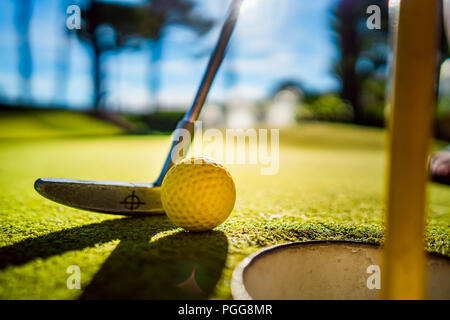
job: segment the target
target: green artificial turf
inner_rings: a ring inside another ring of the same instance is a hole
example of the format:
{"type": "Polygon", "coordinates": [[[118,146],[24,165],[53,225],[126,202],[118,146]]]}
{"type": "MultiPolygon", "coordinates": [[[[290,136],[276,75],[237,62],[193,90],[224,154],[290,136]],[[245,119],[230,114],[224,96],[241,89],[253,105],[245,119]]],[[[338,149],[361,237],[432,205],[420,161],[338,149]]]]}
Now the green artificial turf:
{"type": "Polygon", "coordinates": [[[67,110],[27,110],[23,112],[19,112],[15,110],[3,110],[0,110],[0,139],[21,138],[40,138],[72,136],[86,136],[122,133],[124,131],[108,123],[97,120],[86,114],[67,110]]]}
{"type": "MultiPolygon", "coordinates": [[[[87,212],[66,207],[44,199],[33,190],[34,180],[40,176],[100,180],[153,181],[159,172],[169,146],[170,136],[132,136],[114,135],[118,130],[105,129],[105,124],[79,116],[61,114],[58,123],[77,121],[77,129],[72,135],[47,123],[29,126],[36,121],[23,115],[10,118],[3,116],[0,120],[1,125],[7,123],[7,129],[0,127],[0,299],[7,299],[181,298],[230,298],[230,277],[235,266],[247,255],[266,246],[293,241],[319,239],[348,239],[380,242],[382,238],[383,192],[385,169],[384,130],[336,124],[306,123],[280,132],[280,169],[278,175],[262,176],[257,165],[247,166],[233,165],[228,167],[235,180],[237,191],[236,206],[229,219],[214,231],[205,233],[190,233],[177,228],[164,216],[134,218],[87,212]],[[69,265],[78,265],[81,270],[81,290],[68,290],[66,284],[69,265]],[[33,135],[36,130],[40,138],[24,139],[33,135]],[[194,271],[196,282],[187,280],[194,271]],[[105,134],[93,137],[92,132],[105,134]],[[87,138],[82,132],[90,132],[87,138]],[[13,138],[14,134],[22,139],[13,138]]],[[[450,187],[430,183],[430,210],[427,225],[427,250],[450,256],[450,187]]]]}

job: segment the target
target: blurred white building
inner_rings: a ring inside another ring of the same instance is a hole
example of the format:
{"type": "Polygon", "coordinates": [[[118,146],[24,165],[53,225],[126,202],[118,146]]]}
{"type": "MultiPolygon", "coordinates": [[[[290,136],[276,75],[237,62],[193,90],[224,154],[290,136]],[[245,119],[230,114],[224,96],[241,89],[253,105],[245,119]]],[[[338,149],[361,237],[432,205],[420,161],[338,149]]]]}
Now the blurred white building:
{"type": "Polygon", "coordinates": [[[206,127],[213,128],[217,128],[224,127],[226,123],[226,117],[225,113],[224,106],[216,104],[206,104],[203,108],[199,118],[199,120],[203,121],[203,126],[206,127]]]}
{"type": "Polygon", "coordinates": [[[247,128],[255,126],[258,122],[258,109],[256,103],[244,99],[232,98],[226,106],[226,124],[225,124],[227,128],[247,128]]]}
{"type": "Polygon", "coordinates": [[[200,116],[204,127],[214,127],[219,128],[223,127],[230,128],[248,128],[262,125],[279,128],[290,126],[295,124],[297,115],[303,99],[303,92],[296,87],[288,87],[280,90],[275,93],[272,98],[265,101],[256,101],[249,99],[241,98],[237,95],[229,99],[226,105],[212,104],[205,105],[200,116]]]}
{"type": "Polygon", "coordinates": [[[303,93],[299,89],[295,88],[285,88],[277,92],[273,98],[269,103],[267,110],[265,114],[265,123],[272,127],[284,127],[294,125],[296,121],[296,116],[303,97],[303,93]]]}

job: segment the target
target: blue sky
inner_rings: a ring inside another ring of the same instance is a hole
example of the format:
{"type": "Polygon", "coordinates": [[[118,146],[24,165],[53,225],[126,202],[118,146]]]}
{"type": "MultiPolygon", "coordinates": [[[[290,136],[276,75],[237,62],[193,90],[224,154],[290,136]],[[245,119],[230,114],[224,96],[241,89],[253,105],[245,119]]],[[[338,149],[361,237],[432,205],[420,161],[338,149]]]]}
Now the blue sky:
{"type": "MultiPolygon", "coordinates": [[[[337,0],[246,0],[232,40],[228,57],[220,70],[210,94],[209,101],[222,102],[231,97],[252,100],[264,99],[279,82],[288,79],[297,80],[310,90],[324,91],[335,90],[339,84],[330,72],[336,53],[330,28],[330,9],[337,0]],[[230,87],[225,80],[226,71],[231,69],[236,73],[236,82],[230,87]]],[[[65,45],[64,32],[66,15],[64,3],[77,4],[81,1],[34,0],[31,28],[31,45],[33,58],[32,96],[34,101],[43,105],[68,102],[72,107],[88,107],[92,100],[91,49],[73,38],[65,45]],[[62,56],[70,60],[70,80],[66,97],[56,93],[57,86],[56,75],[62,56]]],[[[201,38],[179,27],[171,27],[165,31],[164,58],[161,63],[162,77],[161,91],[157,97],[162,105],[189,106],[199,83],[208,59],[206,54],[198,56],[199,52],[207,52],[213,47],[220,29],[220,22],[208,34],[201,38]]],[[[129,50],[119,53],[109,54],[105,57],[104,72],[108,75],[106,101],[110,108],[134,111],[146,111],[149,107],[151,98],[148,88],[148,67],[150,59],[149,51],[129,50]]],[[[16,35],[13,22],[14,4],[12,0],[0,1],[0,95],[12,100],[20,96],[20,79],[17,73],[18,59],[16,45],[16,35]]],[[[198,11],[222,21],[229,5],[229,0],[198,0],[198,11]]]]}

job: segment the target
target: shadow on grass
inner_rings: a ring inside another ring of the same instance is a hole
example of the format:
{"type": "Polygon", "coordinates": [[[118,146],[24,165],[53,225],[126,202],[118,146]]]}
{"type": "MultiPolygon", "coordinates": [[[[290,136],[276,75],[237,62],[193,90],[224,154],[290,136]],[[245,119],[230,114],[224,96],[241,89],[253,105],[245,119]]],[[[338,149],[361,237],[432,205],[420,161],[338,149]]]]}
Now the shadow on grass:
{"type": "Polygon", "coordinates": [[[228,246],[226,236],[221,232],[213,231],[205,233],[192,233],[181,231],[175,234],[168,236],[151,243],[145,242],[137,243],[129,240],[121,241],[114,251],[109,257],[91,282],[85,289],[80,299],[196,299],[207,298],[213,291],[220,277],[225,263],[228,246]]]}
{"type": "Polygon", "coordinates": [[[25,240],[9,246],[0,248],[0,271],[9,266],[22,265],[39,258],[44,259],[70,251],[79,250],[118,239],[120,242],[82,293],[79,299],[187,299],[206,298],[211,294],[220,277],[225,263],[228,245],[226,236],[221,232],[191,233],[181,231],[151,242],[151,238],[160,232],[176,228],[166,217],[156,216],[154,217],[130,218],[108,220],[103,222],[72,228],[25,240]]]}

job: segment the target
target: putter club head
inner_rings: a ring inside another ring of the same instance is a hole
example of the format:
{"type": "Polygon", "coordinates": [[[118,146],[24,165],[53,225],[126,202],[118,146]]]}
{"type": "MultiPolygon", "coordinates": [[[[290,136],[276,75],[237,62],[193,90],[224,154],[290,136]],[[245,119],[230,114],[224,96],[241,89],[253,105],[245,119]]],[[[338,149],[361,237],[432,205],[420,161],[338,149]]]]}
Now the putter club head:
{"type": "Polygon", "coordinates": [[[97,181],[81,180],[46,178],[40,178],[35,182],[34,186],[38,193],[47,198],[58,203],[79,209],[104,213],[133,216],[155,214],[164,214],[160,196],[160,187],[152,183],[135,183],[129,182],[97,181]]]}
{"type": "Polygon", "coordinates": [[[45,197],[58,203],[79,209],[111,214],[128,215],[147,215],[164,214],[160,196],[161,185],[165,175],[174,164],[172,153],[179,144],[183,144],[181,150],[186,150],[186,154],[194,135],[194,124],[203,106],[215,76],[224,58],[226,49],[234,29],[243,0],[232,0],[229,12],[221,31],[215,48],[211,55],[210,59],[191,107],[186,113],[183,119],[178,123],[177,128],[189,131],[191,139],[183,139],[182,135],[176,133],[180,131],[175,130],[171,147],[158,179],[153,183],[143,183],[77,180],[65,179],[41,178],[36,181],[34,186],[38,193],[45,197]]]}

